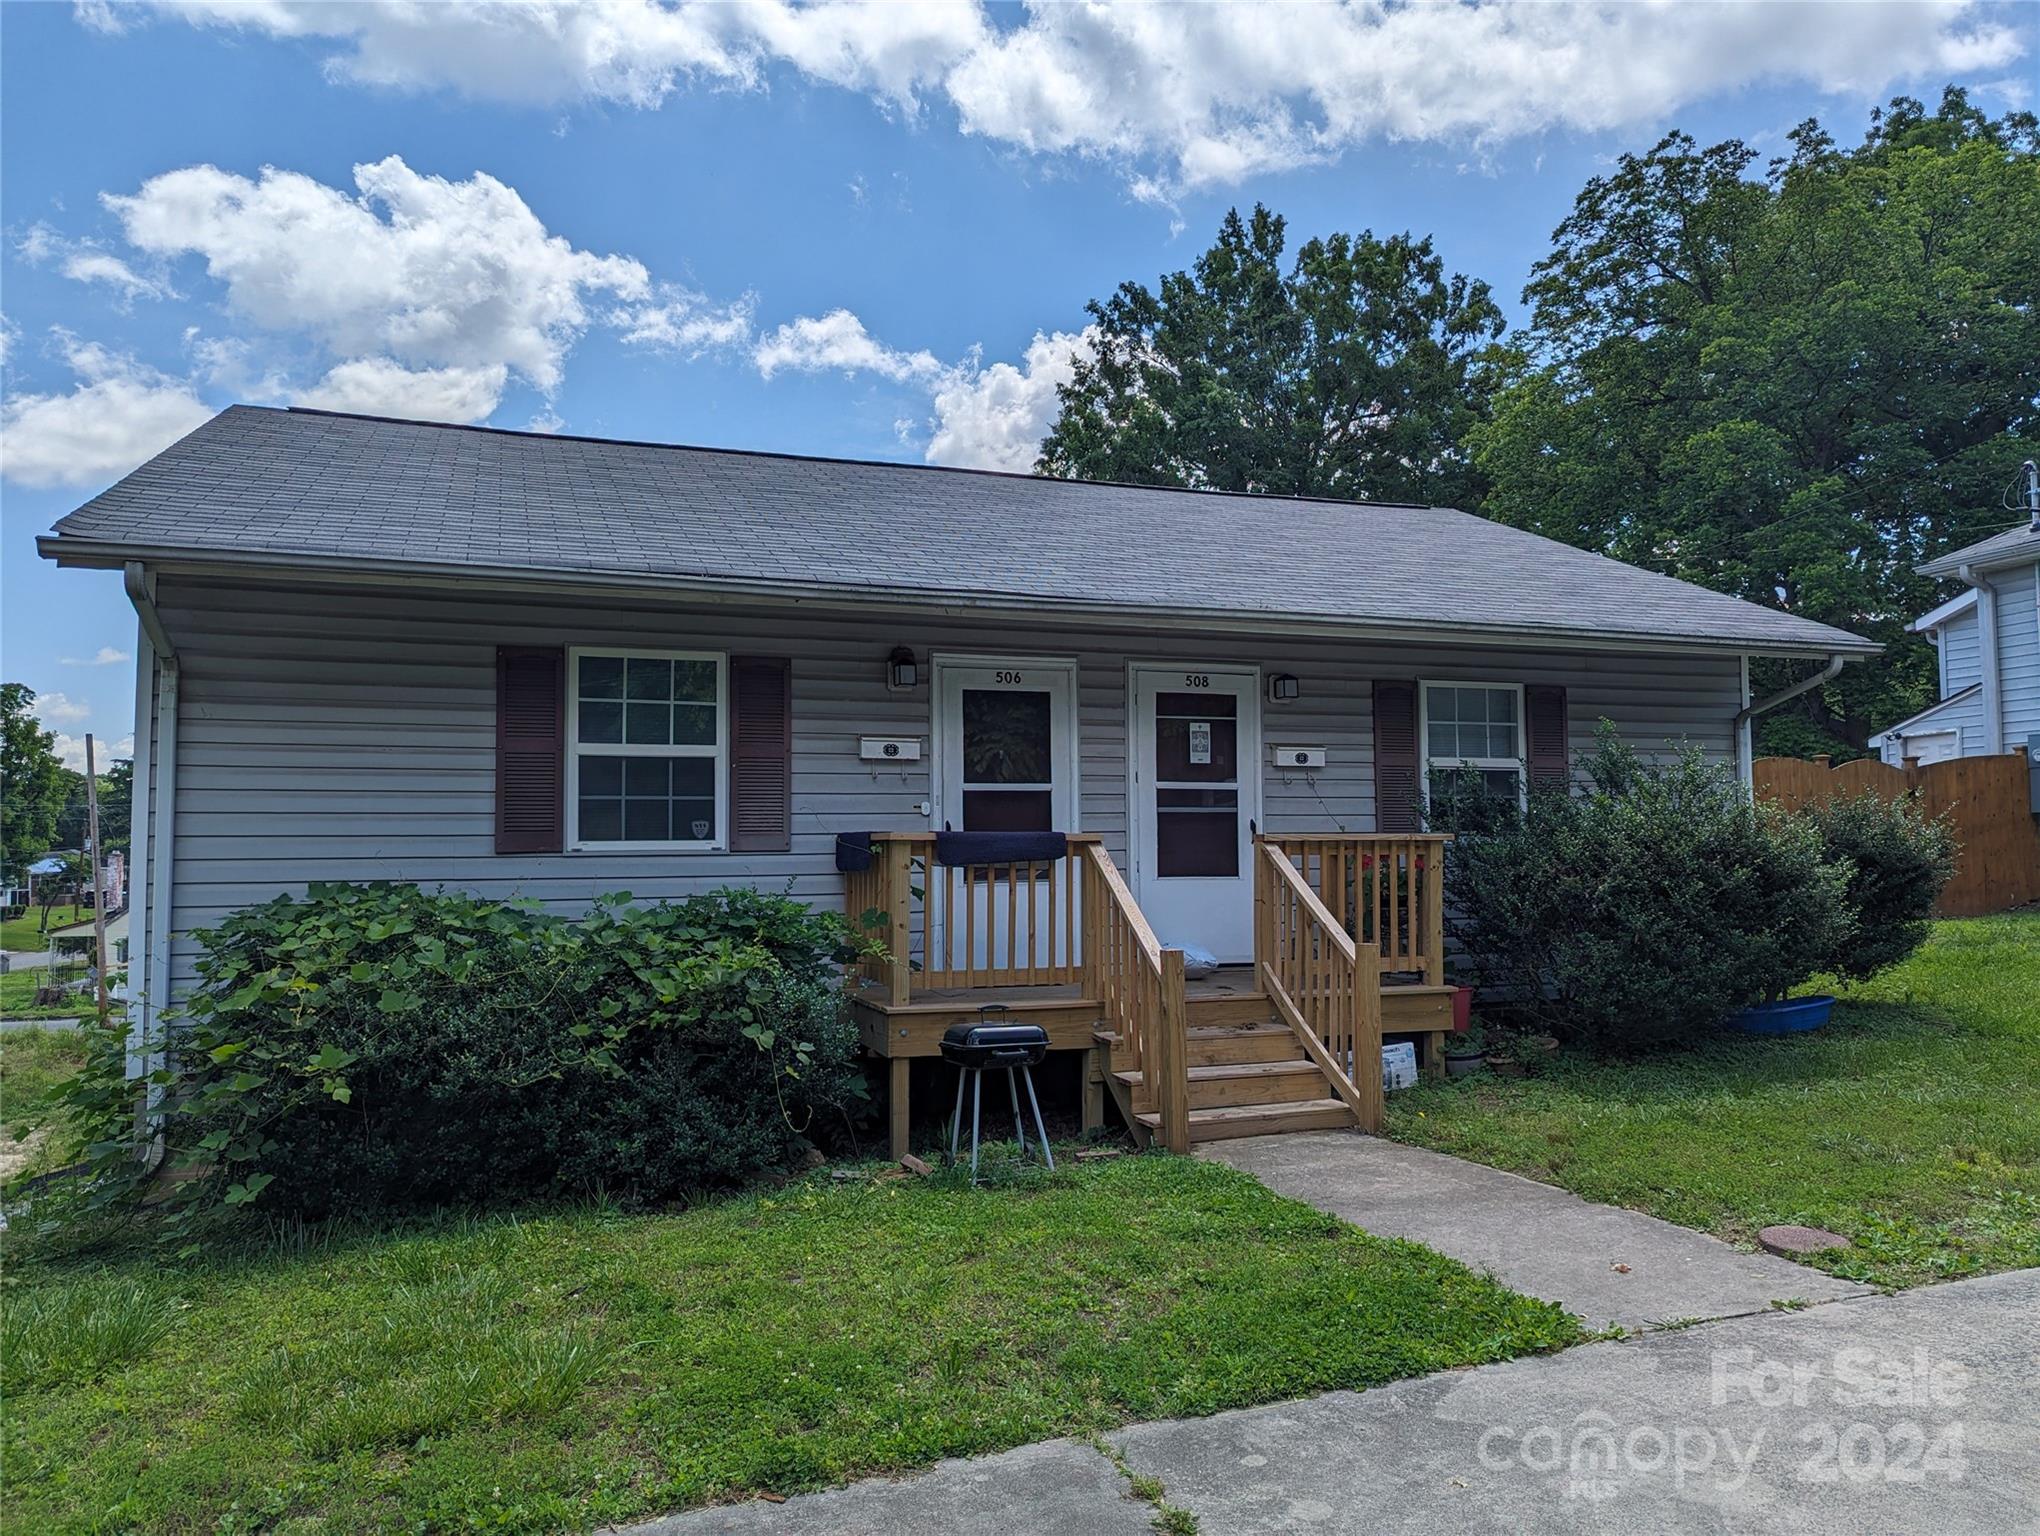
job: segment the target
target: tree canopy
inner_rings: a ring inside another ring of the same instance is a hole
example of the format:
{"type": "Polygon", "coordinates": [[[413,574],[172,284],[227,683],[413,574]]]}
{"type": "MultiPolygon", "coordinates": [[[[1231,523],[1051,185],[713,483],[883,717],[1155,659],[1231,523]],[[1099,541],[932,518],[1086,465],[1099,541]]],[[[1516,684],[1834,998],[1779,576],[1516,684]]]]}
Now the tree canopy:
{"type": "Polygon", "coordinates": [[[1932,651],[1904,625],[1947,593],[1913,573],[1916,563],[2015,523],[2004,491],[2040,437],[2040,148],[2030,113],[1991,120],[1951,88],[1935,113],[1904,97],[1876,116],[1862,144],[1844,151],[1813,121],[1794,131],[1791,151],[1753,180],[1756,151],[1738,140],[1706,148],[1677,132],[1586,185],[1523,296],[1533,309],[1523,365],[1469,439],[1492,517],[1883,641],[1888,652],[1766,722],[1766,741],[1780,750],[1845,752],[1935,698],[1932,651]]]}
{"type": "MultiPolygon", "coordinates": [[[[1211,249],[1153,290],[1133,281],[1091,306],[1095,355],[1080,358],[1036,467],[1055,476],[1301,495],[1450,504],[1884,642],[1887,653],[1765,719],[1767,750],[1845,753],[1935,698],[1932,650],[1904,626],[1949,594],[1913,573],[1916,564],[2017,522],[2005,490],[2040,438],[2040,127],[2028,112],[1991,119],[1951,87],[1936,110],[1899,97],[1845,150],[1811,120],[1769,166],[1741,140],[1705,147],[1676,132],[1585,185],[1524,292],[1530,324],[1510,338],[1486,284],[1446,271],[1427,238],[1332,235],[1306,243],[1285,266],[1285,222],[1263,207],[1228,214],[1211,249]]],[[[1760,691],[1796,669],[1759,665],[1760,691]]]]}
{"type": "Polygon", "coordinates": [[[1095,326],[1094,356],[1080,357],[1038,461],[1039,472],[1064,477],[1323,497],[1462,504],[1479,499],[1464,443],[1491,390],[1504,320],[1486,285],[1446,271],[1427,238],[1336,234],[1307,242],[1285,267],[1285,221],[1258,204],[1249,219],[1229,211],[1214,244],[1188,271],[1164,276],[1156,292],[1133,280],[1088,309],[1095,326]]]}
{"type": "Polygon", "coordinates": [[[0,858],[11,873],[36,860],[54,845],[58,819],[66,799],[66,771],[55,753],[54,737],[33,714],[34,691],[19,683],[0,684],[0,858]]]}

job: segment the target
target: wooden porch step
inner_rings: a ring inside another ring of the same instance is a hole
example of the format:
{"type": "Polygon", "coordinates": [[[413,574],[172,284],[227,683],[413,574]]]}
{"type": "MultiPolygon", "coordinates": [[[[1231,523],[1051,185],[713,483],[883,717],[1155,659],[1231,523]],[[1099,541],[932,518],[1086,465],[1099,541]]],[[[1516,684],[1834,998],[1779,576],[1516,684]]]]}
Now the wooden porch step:
{"type": "MultiPolygon", "coordinates": [[[[1281,1062],[1295,1059],[1299,1050],[1295,1035],[1287,1026],[1274,1023],[1264,1014],[1257,1023],[1214,1026],[1194,1026],[1186,1029],[1186,1063],[1191,1069],[1232,1064],[1281,1062]]],[[[1120,1048],[1117,1035],[1102,1029],[1095,1031],[1094,1039],[1115,1052],[1120,1048]]]]}
{"type": "MultiPolygon", "coordinates": [[[[1193,1066],[1187,1069],[1188,1099],[1191,1110],[1303,1101],[1323,1097],[1327,1084],[1322,1070],[1310,1060],[1300,1059],[1193,1066]]],[[[1122,1071],[1112,1074],[1131,1093],[1138,1093],[1144,1075],[1137,1071],[1122,1071]]]]}
{"type": "Polygon", "coordinates": [[[1193,1029],[1199,1026],[1222,1026],[1266,1022],[1270,1017],[1271,1003],[1266,993],[1256,991],[1205,997],[1190,997],[1186,999],[1186,1024],[1193,1029]]]}
{"type": "MultiPolygon", "coordinates": [[[[1351,1110],[1339,1098],[1322,1098],[1283,1103],[1193,1109],[1189,1115],[1191,1143],[1195,1143],[1304,1130],[1351,1127],[1357,1124],[1351,1110]]],[[[1159,1113],[1147,1112],[1137,1117],[1151,1132],[1159,1129],[1159,1113]]]]}

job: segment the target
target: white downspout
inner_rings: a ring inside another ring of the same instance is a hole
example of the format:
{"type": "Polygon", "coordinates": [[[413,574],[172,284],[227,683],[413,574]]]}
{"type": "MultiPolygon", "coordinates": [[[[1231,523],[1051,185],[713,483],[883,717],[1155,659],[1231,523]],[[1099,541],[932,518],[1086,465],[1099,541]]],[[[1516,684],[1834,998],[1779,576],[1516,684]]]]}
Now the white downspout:
{"type": "Polygon", "coordinates": [[[1753,792],[1753,724],[1750,716],[1751,694],[1750,657],[1746,654],[1739,658],[1739,681],[1741,710],[1736,718],[1735,746],[1738,778],[1746,792],[1753,792]]]}
{"type": "MultiPolygon", "coordinates": [[[[155,718],[150,744],[155,786],[149,809],[153,817],[149,837],[149,890],[145,908],[147,959],[143,1014],[150,1035],[170,993],[178,704],[180,678],[178,657],[156,610],[150,578],[140,562],[127,562],[123,579],[155,665],[155,718]]],[[[140,1064],[142,1074],[155,1070],[158,1061],[146,1055],[140,1064]]],[[[137,779],[144,767],[137,761],[137,779]]],[[[131,1055],[130,1072],[137,1066],[131,1055]]]]}
{"type": "Polygon", "coordinates": [[[1977,615],[1980,661],[1980,707],[1983,723],[1982,752],[1988,756],[2004,752],[2004,714],[2001,699],[2001,683],[1997,623],[1998,591],[1987,577],[1970,565],[1958,567],[1958,576],[1978,592],[1977,615]]]}
{"type": "MultiPolygon", "coordinates": [[[[1739,744],[1744,744],[1744,758],[1751,756],[1747,747],[1752,737],[1751,724],[1755,716],[1768,712],[1802,694],[1833,680],[1851,658],[1842,652],[1831,655],[1823,670],[1753,703],[1746,702],[1733,719],[1739,744]]],[[[1747,658],[1744,660],[1744,693],[1747,700],[1747,658]]]]}

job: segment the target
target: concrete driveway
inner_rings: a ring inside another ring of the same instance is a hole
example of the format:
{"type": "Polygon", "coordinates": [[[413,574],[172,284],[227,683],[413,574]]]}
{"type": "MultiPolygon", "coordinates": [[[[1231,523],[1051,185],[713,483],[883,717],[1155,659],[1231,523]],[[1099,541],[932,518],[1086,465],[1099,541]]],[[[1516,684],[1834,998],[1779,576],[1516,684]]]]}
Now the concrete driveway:
{"type": "MultiPolygon", "coordinates": [[[[1260,1533],[1727,1533],[1932,1531],[1938,1536],[2011,1536],[2040,1526],[2040,1269],[1638,1335],[1541,1357],[1193,1420],[1140,1424],[1108,1437],[1130,1473],[1158,1480],[1163,1503],[1194,1515],[1201,1536],[1256,1536],[1260,1533]]],[[[1103,1454],[1067,1440],[940,1466],[916,1480],[872,1482],[788,1501],[703,1510],[631,1528],[638,1536],[706,1536],[710,1533],[1118,1533],[1150,1530],[1157,1513],[1103,1454]]]]}

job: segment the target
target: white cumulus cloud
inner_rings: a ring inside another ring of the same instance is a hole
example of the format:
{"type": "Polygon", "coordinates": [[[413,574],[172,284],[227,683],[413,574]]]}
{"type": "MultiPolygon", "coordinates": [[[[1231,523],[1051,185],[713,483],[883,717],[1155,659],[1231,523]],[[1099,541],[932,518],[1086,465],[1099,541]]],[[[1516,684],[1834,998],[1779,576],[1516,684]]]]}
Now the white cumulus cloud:
{"type": "Polygon", "coordinates": [[[420,174],[395,156],[354,167],[354,196],[298,173],[266,167],[255,180],[201,164],[150,178],[135,194],[103,197],[135,248],[167,259],[195,253],[225,290],[229,310],[266,332],[307,334],[346,361],[315,390],[324,398],[362,399],[376,382],[393,391],[385,410],[418,398],[472,416],[486,414],[513,373],[544,393],[559,386],[566,354],[592,321],[588,301],[598,293],[632,301],[650,296],[649,274],[635,259],[590,253],[549,232],[515,190],[481,172],[462,182],[420,174]],[[486,407],[472,409],[493,384],[486,407]]]}
{"type": "Polygon", "coordinates": [[[1018,364],[1001,361],[971,370],[959,370],[944,379],[933,395],[933,431],[925,451],[927,462],[1019,472],[1032,471],[1042,442],[1059,409],[1058,388],[1072,380],[1077,356],[1090,352],[1096,328],[1088,327],[1080,333],[1037,334],[1018,364]]]}
{"type": "MultiPolygon", "coordinates": [[[[1321,160],[1384,138],[1486,144],[1554,129],[1602,129],[1653,123],[1699,99],[1768,81],[1793,81],[1862,99],[1907,83],[2011,67],[2026,47],[2003,13],[1970,0],[1856,0],[1840,3],[1465,0],[1354,0],[1333,4],[1032,4],[1016,15],[969,0],[704,3],[697,0],[500,0],[456,7],[405,0],[169,0],[164,8],[200,23],[333,44],[327,72],[339,80],[548,105],[587,99],[649,109],[684,88],[761,89],[776,69],[870,96],[889,111],[916,116],[933,100],[946,103],[962,131],[1032,153],[1089,155],[1126,163],[1136,185],[1159,197],[1321,160]]],[[[103,4],[88,13],[95,24],[121,23],[103,4]]]]}
{"type": "Polygon", "coordinates": [[[907,352],[885,345],[869,334],[861,319],[851,311],[840,308],[818,317],[799,317],[758,340],[752,358],[761,375],[768,379],[783,369],[805,372],[869,372],[895,382],[936,380],[946,370],[937,358],[926,350],[907,352]]]}
{"type": "Polygon", "coordinates": [[[45,691],[37,694],[32,707],[34,715],[47,727],[76,724],[90,717],[90,708],[82,702],[70,699],[65,693],[57,691],[45,691]]]}
{"type": "Polygon", "coordinates": [[[10,394],[0,409],[0,476],[21,485],[38,488],[99,483],[130,470],[200,425],[212,414],[188,384],[133,359],[58,331],[55,335],[65,361],[77,380],[69,392],[10,394]]]}
{"type": "Polygon", "coordinates": [[[96,653],[90,657],[60,657],[60,664],[67,666],[102,666],[119,664],[130,660],[130,653],[109,645],[100,647],[96,653]]]}
{"type": "Polygon", "coordinates": [[[508,380],[505,365],[410,369],[382,356],[352,360],[332,368],[316,385],[294,392],[296,404],[338,411],[462,423],[480,422],[496,408],[508,380]]]}
{"type": "MultiPolygon", "coordinates": [[[[85,737],[56,731],[53,735],[53,751],[64,766],[78,772],[84,772],[86,765],[85,737]]],[[[114,742],[96,740],[94,744],[95,767],[102,775],[111,763],[120,759],[132,759],[134,755],[134,739],[130,732],[114,742]]]]}

